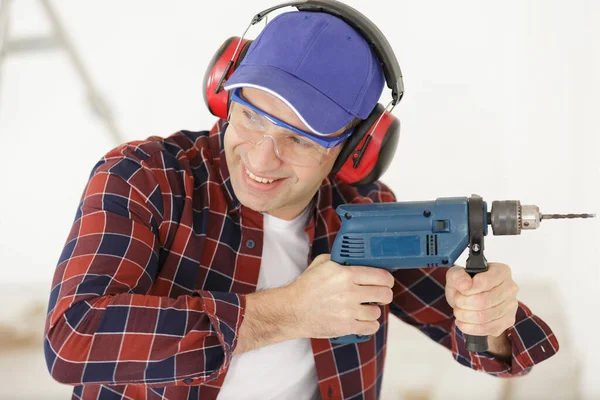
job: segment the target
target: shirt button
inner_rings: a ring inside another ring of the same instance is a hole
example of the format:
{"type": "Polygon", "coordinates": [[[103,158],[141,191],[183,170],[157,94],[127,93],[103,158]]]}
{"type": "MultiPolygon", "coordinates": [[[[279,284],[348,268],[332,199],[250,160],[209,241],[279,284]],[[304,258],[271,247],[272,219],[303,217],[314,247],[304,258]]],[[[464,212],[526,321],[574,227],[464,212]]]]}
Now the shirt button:
{"type": "Polygon", "coordinates": [[[250,248],[251,249],[255,247],[255,241],[251,239],[246,241],[246,247],[250,248]]]}
{"type": "Polygon", "coordinates": [[[189,384],[193,381],[192,380],[191,378],[185,378],[183,381],[184,383],[189,384]]]}

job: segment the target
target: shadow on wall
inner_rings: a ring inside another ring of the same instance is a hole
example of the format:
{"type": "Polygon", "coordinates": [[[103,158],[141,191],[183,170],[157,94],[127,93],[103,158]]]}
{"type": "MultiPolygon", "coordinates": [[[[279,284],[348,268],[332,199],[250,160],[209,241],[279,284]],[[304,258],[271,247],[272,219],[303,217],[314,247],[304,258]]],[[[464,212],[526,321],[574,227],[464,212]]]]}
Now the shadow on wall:
{"type": "MultiPolygon", "coordinates": [[[[520,288],[520,299],[545,321],[549,324],[557,336],[561,347],[559,353],[535,367],[528,376],[510,379],[496,378],[464,367],[455,361],[448,350],[434,343],[414,328],[405,324],[393,317],[390,321],[390,331],[381,399],[424,400],[482,400],[545,400],[560,399],[577,400],[582,398],[579,392],[579,375],[580,365],[573,352],[565,314],[562,309],[553,286],[541,283],[521,283],[520,288]]],[[[42,348],[47,298],[39,295],[45,291],[14,289],[0,291],[3,303],[13,305],[9,312],[0,312],[0,385],[3,389],[0,399],[30,398],[61,399],[70,397],[72,388],[53,381],[47,371],[42,348]],[[30,293],[38,293],[34,298],[30,293]]]]}

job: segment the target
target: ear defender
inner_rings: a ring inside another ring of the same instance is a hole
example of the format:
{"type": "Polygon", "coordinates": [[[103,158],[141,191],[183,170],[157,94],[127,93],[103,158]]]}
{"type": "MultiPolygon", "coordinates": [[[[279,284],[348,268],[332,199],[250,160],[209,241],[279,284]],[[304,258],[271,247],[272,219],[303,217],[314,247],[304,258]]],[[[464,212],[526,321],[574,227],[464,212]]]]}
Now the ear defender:
{"type": "Polygon", "coordinates": [[[222,89],[222,85],[235,70],[243,58],[253,40],[243,39],[239,37],[231,37],[224,42],[214,54],[208,66],[203,79],[203,95],[206,106],[213,115],[223,119],[227,119],[229,97],[228,92],[222,89]],[[230,61],[231,61],[239,42],[240,45],[232,66],[227,72],[227,76],[224,76],[230,61]]]}
{"type": "Polygon", "coordinates": [[[367,119],[362,121],[355,129],[355,131],[346,141],[336,160],[331,172],[344,182],[354,186],[371,183],[380,178],[390,165],[398,144],[400,132],[400,121],[379,103],[378,103],[367,119]]]}

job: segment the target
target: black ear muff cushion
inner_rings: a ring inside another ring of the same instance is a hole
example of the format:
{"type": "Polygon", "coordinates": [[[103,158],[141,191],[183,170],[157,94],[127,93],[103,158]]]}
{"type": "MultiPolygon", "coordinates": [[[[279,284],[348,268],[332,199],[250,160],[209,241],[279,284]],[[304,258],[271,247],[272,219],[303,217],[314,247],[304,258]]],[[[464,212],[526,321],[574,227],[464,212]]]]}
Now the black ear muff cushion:
{"type": "Polygon", "coordinates": [[[234,71],[237,68],[245,56],[253,40],[248,40],[243,44],[239,50],[239,54],[233,67],[234,71]]]}
{"type": "Polygon", "coordinates": [[[384,110],[384,106],[378,103],[372,111],[367,119],[362,121],[359,125],[357,125],[354,132],[345,142],[342,149],[335,162],[331,172],[333,173],[337,173],[351,154],[359,144],[375,123],[377,119],[384,110]]]}

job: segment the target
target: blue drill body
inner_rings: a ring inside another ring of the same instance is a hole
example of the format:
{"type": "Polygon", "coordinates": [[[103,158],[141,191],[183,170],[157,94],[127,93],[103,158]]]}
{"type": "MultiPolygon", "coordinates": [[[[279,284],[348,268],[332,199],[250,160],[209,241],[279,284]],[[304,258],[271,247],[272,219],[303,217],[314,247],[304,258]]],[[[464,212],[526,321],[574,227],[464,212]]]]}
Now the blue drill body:
{"type": "MultiPolygon", "coordinates": [[[[333,244],[331,260],[343,265],[358,265],[382,268],[389,270],[444,266],[451,266],[469,245],[468,197],[438,198],[434,201],[365,204],[348,204],[339,206],[336,210],[342,221],[342,225],[333,244]]],[[[484,234],[487,235],[487,205],[484,201],[484,234]]]]}

